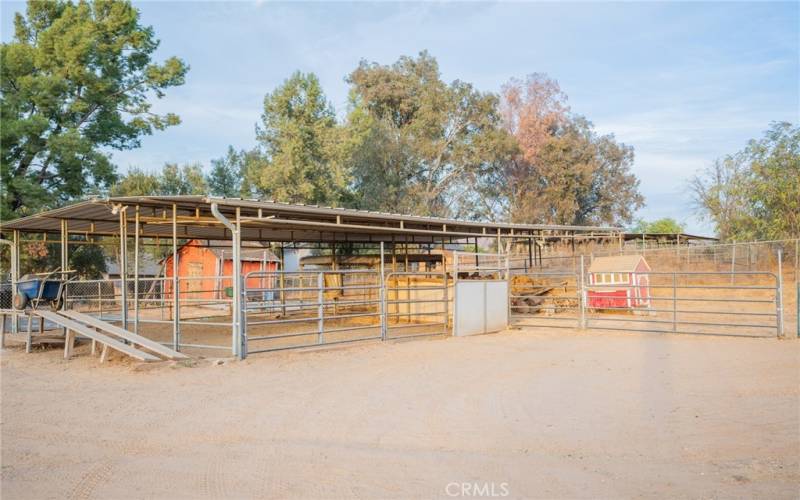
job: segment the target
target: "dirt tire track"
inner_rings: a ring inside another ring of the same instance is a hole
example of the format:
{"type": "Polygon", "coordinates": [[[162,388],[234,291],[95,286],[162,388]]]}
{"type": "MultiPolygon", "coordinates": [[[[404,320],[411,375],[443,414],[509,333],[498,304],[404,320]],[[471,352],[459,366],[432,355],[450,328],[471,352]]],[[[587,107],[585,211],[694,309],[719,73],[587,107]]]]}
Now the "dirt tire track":
{"type": "Polygon", "coordinates": [[[113,478],[114,464],[112,461],[106,459],[92,467],[88,472],[86,472],[67,497],[72,500],[87,500],[92,497],[95,490],[102,484],[108,482],[113,478]]]}

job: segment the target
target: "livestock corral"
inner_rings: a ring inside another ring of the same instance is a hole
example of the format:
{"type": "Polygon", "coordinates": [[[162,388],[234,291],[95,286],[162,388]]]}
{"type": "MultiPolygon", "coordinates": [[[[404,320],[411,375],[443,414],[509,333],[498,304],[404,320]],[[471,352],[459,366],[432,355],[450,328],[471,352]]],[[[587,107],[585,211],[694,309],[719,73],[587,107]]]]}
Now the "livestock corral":
{"type": "Polygon", "coordinates": [[[34,295],[24,309],[2,308],[3,341],[23,341],[2,350],[2,497],[61,498],[447,497],[466,487],[524,497],[728,497],[796,498],[799,436],[798,343],[773,338],[796,336],[797,241],[665,248],[636,247],[615,228],[490,224],[234,199],[191,197],[139,197],[94,200],[0,226],[11,239],[11,287],[54,281],[52,300],[34,295]],[[94,279],[29,275],[32,246],[53,248],[64,270],[81,247],[101,246],[118,259],[118,275],[94,279]],[[162,265],[162,272],[140,272],[146,252],[162,265]],[[294,269],[287,269],[290,249],[306,252],[294,269]],[[344,349],[302,349],[338,345],[344,349]]]}
{"type": "MultiPolygon", "coordinates": [[[[196,356],[245,356],[259,352],[361,341],[448,334],[463,335],[501,330],[509,326],[557,327],[750,336],[796,335],[797,240],[722,245],[686,236],[671,246],[627,239],[615,228],[490,224],[244,200],[194,197],[139,197],[90,201],[7,224],[2,227],[16,249],[11,284],[22,282],[20,249],[31,244],[60,247],[62,269],[69,267],[71,253],[85,246],[108,245],[116,235],[119,276],[90,280],[77,277],[65,280],[61,304],[73,325],[79,313],[110,325],[105,332],[128,344],[127,332],[196,356]],[[140,262],[161,252],[159,275],[141,275],[140,262]],[[307,253],[296,270],[285,269],[286,248],[307,253]],[[494,247],[494,253],[474,253],[480,245],[494,247]]],[[[29,352],[35,344],[66,342],[69,329],[55,316],[6,309],[3,333],[25,341],[29,352]]],[[[88,336],[84,328],[75,339],[88,336]]]]}
{"type": "Polygon", "coordinates": [[[544,258],[544,268],[527,268],[520,259],[512,266],[510,307],[515,323],[531,326],[629,330],[670,333],[711,334],[749,336],[797,336],[798,239],[774,242],[758,242],[722,245],[714,244],[692,247],[607,249],[582,255],[551,255],[544,258]],[[633,270],[629,266],[632,258],[648,263],[646,269],[633,270]],[[602,271],[592,270],[599,264],[602,271]]]}

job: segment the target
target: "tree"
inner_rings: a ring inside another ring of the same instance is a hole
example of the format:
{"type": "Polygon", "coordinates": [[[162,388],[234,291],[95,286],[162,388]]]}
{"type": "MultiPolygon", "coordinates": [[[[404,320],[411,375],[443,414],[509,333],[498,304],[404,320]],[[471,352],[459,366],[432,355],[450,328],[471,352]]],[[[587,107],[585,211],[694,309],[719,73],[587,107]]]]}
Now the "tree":
{"type": "Polygon", "coordinates": [[[649,222],[642,219],[638,220],[636,225],[631,228],[631,232],[638,233],[650,233],[673,234],[679,234],[685,231],[684,225],[671,218],[662,218],[649,222]]]}
{"type": "Polygon", "coordinates": [[[113,196],[176,195],[203,195],[208,193],[208,187],[200,164],[195,164],[180,166],[168,163],[163,168],[160,174],[150,173],[134,167],[116,183],[111,187],[110,192],[113,196]]]}
{"type": "Polygon", "coordinates": [[[208,186],[201,165],[197,164],[193,164],[181,166],[169,163],[163,167],[161,175],[159,176],[160,194],[169,195],[204,195],[208,193],[208,186]]]}
{"type": "Polygon", "coordinates": [[[237,151],[230,145],[225,156],[211,161],[212,169],[206,179],[210,194],[215,196],[234,197],[251,197],[255,189],[250,180],[260,178],[261,173],[259,170],[264,162],[257,150],[247,151],[243,150],[237,151]]]}
{"type": "Polygon", "coordinates": [[[524,80],[513,79],[503,87],[502,114],[504,127],[516,140],[519,150],[500,168],[495,170],[482,186],[483,198],[497,201],[490,209],[500,213],[500,217],[513,222],[564,224],[618,224],[630,222],[636,209],[643,205],[643,198],[638,191],[639,181],[631,171],[633,160],[633,148],[616,142],[613,135],[597,135],[591,122],[579,115],[570,114],[566,96],[555,81],[541,74],[532,74],[524,80]]]}
{"type": "Polygon", "coordinates": [[[139,24],[139,13],[129,2],[117,1],[45,2],[30,0],[27,5],[26,15],[16,14],[14,40],[1,46],[0,66],[2,101],[0,111],[3,123],[0,179],[3,185],[0,215],[4,218],[13,218],[42,208],[60,204],[93,188],[102,188],[114,182],[115,174],[108,150],[138,148],[141,136],[179,123],[179,117],[170,113],[161,115],[151,112],[150,96],[161,98],[167,88],[183,84],[188,67],[179,59],[173,57],[160,64],[152,62],[152,55],[159,45],[152,28],[139,24]]]}
{"type": "Polygon", "coordinates": [[[348,117],[348,127],[352,141],[349,151],[352,168],[355,204],[362,208],[409,212],[425,215],[453,216],[464,215],[472,211],[474,185],[494,163],[509,155],[514,142],[499,126],[496,95],[477,91],[469,84],[458,80],[448,84],[441,80],[437,61],[426,52],[421,52],[417,58],[403,57],[390,66],[362,61],[347,79],[351,86],[351,110],[348,117]]]}
{"type": "Polygon", "coordinates": [[[131,168],[126,175],[122,176],[110,189],[111,196],[141,196],[155,194],[162,194],[158,176],[154,174],[146,172],[138,168],[131,168]]]}
{"type": "Polygon", "coordinates": [[[210,173],[207,178],[207,183],[211,194],[216,196],[233,197],[240,195],[242,173],[240,155],[232,146],[229,146],[226,156],[218,159],[212,160],[212,168],[210,173]]]}
{"type": "Polygon", "coordinates": [[[544,208],[542,200],[531,192],[531,184],[539,184],[543,175],[542,170],[548,168],[541,160],[542,150],[558,129],[568,121],[568,113],[567,96],[561,90],[557,82],[546,75],[535,73],[527,76],[524,80],[513,78],[501,87],[501,114],[504,127],[515,139],[519,148],[498,172],[499,177],[491,179],[486,199],[493,200],[488,209],[499,213],[500,218],[517,222],[541,221],[544,215],[535,213],[538,208],[544,208]]]}
{"type": "Polygon", "coordinates": [[[716,160],[711,166],[698,172],[690,181],[694,201],[700,215],[714,224],[719,237],[724,240],[741,240],[796,238],[800,235],[800,129],[784,121],[771,124],[761,140],[751,140],[742,151],[716,160]]]}
{"type": "Polygon", "coordinates": [[[316,75],[296,72],[273,92],[265,96],[261,125],[256,128],[262,154],[260,159],[248,158],[247,177],[258,193],[283,201],[301,203],[337,205],[347,186],[347,173],[335,160],[334,152],[338,136],[334,112],[326,100],[316,75]]]}

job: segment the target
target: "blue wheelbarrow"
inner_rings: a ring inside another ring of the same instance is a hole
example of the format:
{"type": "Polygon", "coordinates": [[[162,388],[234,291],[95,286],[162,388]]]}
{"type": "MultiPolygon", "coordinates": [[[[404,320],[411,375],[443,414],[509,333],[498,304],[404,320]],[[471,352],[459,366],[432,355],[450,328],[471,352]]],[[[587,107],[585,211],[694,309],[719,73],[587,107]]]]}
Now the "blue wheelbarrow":
{"type": "Polygon", "coordinates": [[[64,303],[64,293],[67,282],[75,278],[73,270],[64,271],[58,270],[46,273],[28,274],[22,277],[16,284],[16,292],[13,298],[13,307],[18,310],[25,310],[29,305],[32,309],[36,309],[43,304],[49,304],[53,310],[60,310],[64,303]]]}

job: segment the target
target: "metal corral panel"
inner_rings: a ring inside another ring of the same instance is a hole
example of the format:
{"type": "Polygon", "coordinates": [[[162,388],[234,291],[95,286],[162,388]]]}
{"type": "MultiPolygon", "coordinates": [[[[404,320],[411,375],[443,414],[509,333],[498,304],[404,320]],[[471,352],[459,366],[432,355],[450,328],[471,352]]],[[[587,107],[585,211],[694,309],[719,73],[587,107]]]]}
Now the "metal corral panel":
{"type": "Polygon", "coordinates": [[[454,331],[454,336],[464,336],[488,333],[502,330],[508,327],[508,283],[504,281],[465,280],[456,282],[455,292],[454,331]]]}

